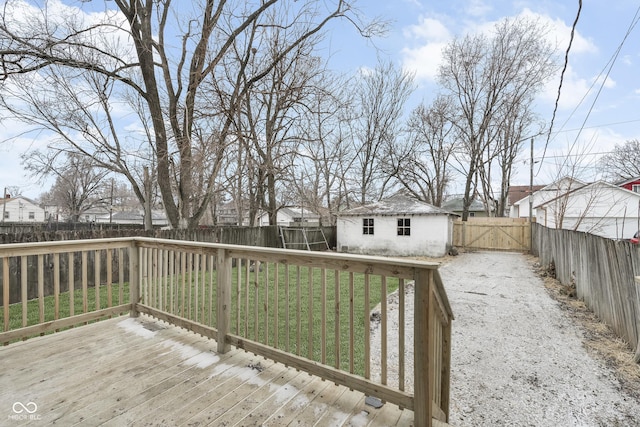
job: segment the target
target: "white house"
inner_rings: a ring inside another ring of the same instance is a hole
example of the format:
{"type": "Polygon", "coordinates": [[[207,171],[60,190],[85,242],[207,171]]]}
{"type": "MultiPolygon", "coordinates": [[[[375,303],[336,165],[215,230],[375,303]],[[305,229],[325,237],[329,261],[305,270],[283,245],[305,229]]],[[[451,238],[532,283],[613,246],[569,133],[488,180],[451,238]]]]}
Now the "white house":
{"type": "MultiPolygon", "coordinates": [[[[532,194],[531,199],[531,205],[534,207],[542,204],[549,200],[554,199],[561,195],[584,186],[587,184],[572,177],[564,177],[559,180],[540,189],[532,194]]],[[[510,207],[509,216],[513,218],[529,218],[530,195],[514,202],[510,207]]],[[[535,216],[535,210],[532,215],[535,216]]]]}
{"type": "Polygon", "coordinates": [[[438,257],[446,255],[451,247],[453,236],[453,219],[458,216],[453,213],[426,203],[401,195],[396,195],[381,201],[339,213],[337,224],[337,243],[338,251],[361,254],[404,256],[423,256],[438,257]]]}
{"type": "Polygon", "coordinates": [[[20,196],[14,198],[8,196],[0,200],[3,222],[41,223],[45,222],[45,211],[33,201],[27,198],[20,196]]]}
{"type": "Polygon", "coordinates": [[[615,185],[600,181],[579,187],[538,204],[534,206],[536,221],[540,224],[550,228],[560,228],[586,232],[613,239],[630,239],[640,227],[640,194],[615,185]]]}
{"type": "MultiPolygon", "coordinates": [[[[278,226],[319,226],[320,217],[321,216],[303,207],[295,207],[291,206],[289,207],[283,207],[278,210],[276,218],[278,226]]],[[[257,226],[269,226],[269,217],[267,212],[263,212],[258,215],[257,226]]]]}

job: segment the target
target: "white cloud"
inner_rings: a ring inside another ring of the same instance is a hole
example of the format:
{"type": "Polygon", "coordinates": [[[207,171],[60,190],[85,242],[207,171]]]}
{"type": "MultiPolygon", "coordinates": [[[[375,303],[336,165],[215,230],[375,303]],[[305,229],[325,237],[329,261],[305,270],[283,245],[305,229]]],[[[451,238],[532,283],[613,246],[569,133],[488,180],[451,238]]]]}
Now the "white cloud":
{"type": "Polygon", "coordinates": [[[438,20],[421,16],[417,25],[411,25],[402,30],[406,38],[422,41],[442,41],[451,39],[451,34],[444,24],[438,20]]]}
{"type": "MultiPolygon", "coordinates": [[[[445,23],[447,18],[442,17],[438,19],[426,16],[420,16],[418,24],[410,25],[403,29],[403,34],[408,43],[401,51],[404,67],[409,71],[414,72],[418,80],[422,79],[431,81],[435,79],[442,55],[442,50],[453,38],[452,32],[445,23]]],[[[526,7],[518,15],[511,18],[524,18],[538,20],[547,27],[549,40],[561,53],[567,48],[572,28],[560,19],[554,19],[547,15],[534,12],[526,7]]],[[[575,31],[571,49],[572,55],[591,54],[598,51],[597,46],[590,40],[582,36],[579,31],[575,31]]],[[[478,33],[490,34],[498,21],[485,21],[471,20],[466,23],[466,27],[460,30],[460,35],[478,33]]],[[[472,0],[465,12],[469,15],[484,16],[490,11],[490,7],[486,5],[480,0],[472,0]]],[[[587,88],[587,84],[582,82],[578,76],[568,76],[576,79],[576,81],[567,83],[577,89],[582,86],[587,88]]]]}
{"type": "Polygon", "coordinates": [[[442,54],[442,50],[447,44],[443,42],[441,43],[432,43],[413,49],[406,48],[401,51],[404,58],[403,65],[406,70],[412,72],[417,80],[427,80],[432,81],[436,78],[441,61],[442,54]]]}
{"type": "Polygon", "coordinates": [[[476,17],[482,17],[488,14],[493,8],[482,0],[471,0],[466,7],[466,13],[471,16],[476,17]]]}
{"type": "Polygon", "coordinates": [[[418,24],[409,26],[404,29],[403,33],[406,39],[410,40],[415,47],[406,47],[401,50],[401,54],[403,58],[403,65],[406,70],[415,74],[416,80],[434,80],[441,62],[442,50],[451,39],[452,35],[443,23],[435,19],[428,18],[421,16],[418,24]]]}

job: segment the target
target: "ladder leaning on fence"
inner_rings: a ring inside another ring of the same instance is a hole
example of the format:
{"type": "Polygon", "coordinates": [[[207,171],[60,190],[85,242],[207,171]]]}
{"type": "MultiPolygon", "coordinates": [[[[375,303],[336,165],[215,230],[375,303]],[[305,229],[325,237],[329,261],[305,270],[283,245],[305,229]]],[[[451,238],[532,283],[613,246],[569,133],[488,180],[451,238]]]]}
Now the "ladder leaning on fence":
{"type": "Polygon", "coordinates": [[[282,242],[283,249],[305,249],[310,251],[312,245],[321,245],[328,250],[330,249],[325,235],[322,228],[294,227],[285,227],[279,226],[279,232],[282,242]],[[292,238],[290,232],[292,232],[294,237],[298,232],[303,239],[292,238]],[[322,239],[318,240],[310,241],[310,234],[315,239],[322,239]],[[286,235],[290,233],[289,241],[287,241],[286,235]]]}

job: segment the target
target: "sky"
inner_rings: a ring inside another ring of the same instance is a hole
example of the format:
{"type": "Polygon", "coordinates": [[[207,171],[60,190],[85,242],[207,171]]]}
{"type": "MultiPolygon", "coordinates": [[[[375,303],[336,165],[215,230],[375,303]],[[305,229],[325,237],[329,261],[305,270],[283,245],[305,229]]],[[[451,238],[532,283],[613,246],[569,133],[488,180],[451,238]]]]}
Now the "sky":
{"type": "MultiPolygon", "coordinates": [[[[636,0],[584,0],[563,82],[559,106],[552,133],[548,143],[545,135],[534,138],[534,184],[548,184],[558,174],[558,163],[567,156],[580,161],[583,180],[598,179],[597,158],[628,140],[640,137],[640,31],[632,27],[640,6],[636,0]]],[[[571,27],[578,11],[579,0],[517,0],[513,1],[491,0],[458,0],[436,1],[408,0],[359,0],[358,6],[365,16],[382,18],[390,22],[388,34],[383,38],[364,40],[345,23],[332,24],[324,53],[330,55],[330,67],[346,73],[353,73],[362,68],[374,68],[379,57],[393,62],[415,75],[416,91],[406,106],[407,113],[421,102],[429,103],[437,93],[436,75],[443,47],[455,37],[488,30],[498,20],[522,15],[539,18],[548,25],[550,40],[558,46],[558,59],[562,62],[569,42],[571,27]]],[[[39,183],[27,175],[21,166],[20,155],[32,148],[43,145],[46,135],[31,133],[12,141],[22,128],[16,123],[4,119],[0,124],[0,187],[18,186],[24,196],[36,198],[50,187],[50,182],[39,183]]],[[[559,72],[536,100],[535,108],[546,122],[550,122],[560,78],[559,72]]],[[[530,151],[528,142],[518,159],[512,185],[529,185],[530,151]]]]}
{"type": "MultiPolygon", "coordinates": [[[[598,158],[626,141],[640,136],[640,29],[634,27],[640,7],[637,1],[625,0],[606,1],[598,0],[584,0],[570,51],[552,134],[534,137],[534,184],[549,184],[562,171],[559,166],[567,156],[580,164],[580,178],[589,181],[599,179],[598,158]]],[[[507,17],[526,16],[539,19],[547,26],[549,40],[557,46],[559,63],[564,65],[564,56],[569,44],[571,29],[578,12],[579,2],[566,0],[503,1],[499,0],[462,0],[440,1],[402,0],[391,2],[361,2],[364,12],[371,16],[381,16],[394,21],[388,37],[375,41],[375,47],[415,76],[418,87],[412,101],[429,103],[438,91],[436,77],[443,47],[456,37],[487,31],[498,21],[507,17]]],[[[353,34],[353,42],[345,43],[335,39],[335,61],[349,60],[355,66],[375,66],[376,59],[366,48],[373,49],[372,43],[364,43],[353,34]]],[[[537,98],[535,108],[545,122],[551,122],[560,80],[559,71],[537,98]]],[[[527,140],[516,164],[512,185],[528,185],[530,181],[530,144],[527,140]]]]}

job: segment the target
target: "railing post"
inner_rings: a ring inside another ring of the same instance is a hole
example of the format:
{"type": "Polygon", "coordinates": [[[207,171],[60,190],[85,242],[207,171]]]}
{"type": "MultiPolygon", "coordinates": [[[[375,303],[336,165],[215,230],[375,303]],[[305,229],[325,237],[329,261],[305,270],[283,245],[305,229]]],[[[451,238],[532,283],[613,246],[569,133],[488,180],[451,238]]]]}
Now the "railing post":
{"type": "Polygon", "coordinates": [[[430,427],[432,423],[432,383],[433,379],[431,368],[433,364],[431,360],[431,343],[432,339],[430,332],[431,328],[429,324],[431,320],[430,305],[430,296],[432,292],[433,279],[431,270],[417,269],[415,276],[414,309],[414,426],[419,427],[430,427]]]}
{"type": "Polygon", "coordinates": [[[232,260],[224,249],[218,249],[216,259],[217,267],[217,351],[224,354],[230,350],[230,344],[228,344],[226,337],[229,332],[231,320],[231,284],[232,260]]]}
{"type": "Polygon", "coordinates": [[[449,420],[450,394],[450,383],[451,361],[451,344],[452,320],[449,316],[447,324],[443,328],[442,368],[441,373],[442,377],[441,402],[441,409],[445,412],[447,423],[449,420]]]}
{"type": "Polygon", "coordinates": [[[140,294],[141,272],[140,257],[139,253],[141,249],[136,244],[135,240],[133,240],[129,250],[129,288],[131,308],[130,313],[130,317],[138,317],[139,315],[137,305],[140,299],[140,294]]]}

